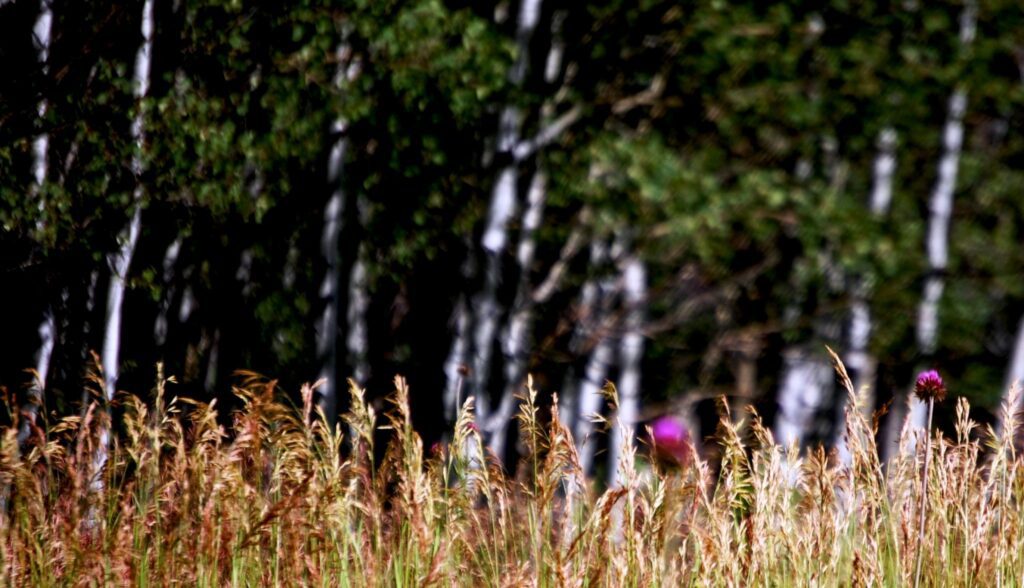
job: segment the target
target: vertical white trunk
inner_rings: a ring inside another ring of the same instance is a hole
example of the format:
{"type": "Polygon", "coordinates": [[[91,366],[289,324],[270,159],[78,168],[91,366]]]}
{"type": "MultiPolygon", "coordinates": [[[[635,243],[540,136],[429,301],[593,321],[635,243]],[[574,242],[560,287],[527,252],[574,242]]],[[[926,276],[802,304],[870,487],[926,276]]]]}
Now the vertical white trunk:
{"type": "MultiPolygon", "coordinates": [[[[504,457],[507,431],[517,405],[517,396],[523,389],[529,355],[530,333],[532,326],[535,301],[530,280],[536,246],[536,233],[542,222],[547,193],[547,177],[539,160],[527,193],[527,206],[522,218],[520,235],[516,254],[519,276],[515,299],[508,323],[502,335],[502,344],[505,363],[504,386],[497,411],[491,418],[491,436],[490,447],[494,455],[504,457]]],[[[554,83],[560,75],[562,56],[565,50],[559,34],[566,14],[560,11],[552,17],[552,41],[545,65],[544,76],[546,83],[554,83]]],[[[544,126],[552,116],[554,108],[550,101],[546,101],[541,110],[541,122],[544,126]]]]}
{"type": "MultiPolygon", "coordinates": [[[[341,285],[341,266],[339,242],[343,221],[344,195],[342,187],[343,160],[347,149],[347,139],[341,136],[332,148],[328,167],[329,181],[335,188],[325,207],[323,228],[321,240],[321,252],[328,264],[320,291],[323,309],[317,333],[317,355],[321,365],[319,378],[323,383],[319,389],[319,406],[327,417],[329,423],[334,423],[338,390],[337,342],[339,326],[339,292],[341,285]]],[[[337,121],[334,129],[340,133],[343,129],[343,123],[337,121]]]]}
{"type": "MultiPolygon", "coordinates": [[[[474,323],[472,368],[469,377],[469,392],[476,397],[479,411],[477,415],[481,425],[485,425],[488,387],[494,339],[503,310],[497,299],[502,270],[501,259],[508,240],[508,223],[516,211],[518,172],[518,162],[511,156],[498,172],[492,191],[481,245],[484,252],[484,286],[473,300],[472,310],[474,323]]],[[[516,37],[517,57],[508,77],[513,87],[522,87],[529,64],[529,44],[540,16],[540,0],[522,0],[518,16],[516,37]]],[[[505,104],[500,114],[497,147],[499,153],[512,154],[520,139],[521,112],[514,103],[505,104]]],[[[453,347],[460,342],[455,340],[453,347]]]]}
{"type": "MultiPolygon", "coordinates": [[[[810,343],[787,345],[782,351],[783,363],[777,397],[778,411],[775,420],[775,439],[784,446],[796,445],[799,449],[806,445],[810,436],[818,431],[823,409],[834,396],[834,385],[831,364],[820,351],[821,343],[813,339],[810,343]]],[[[826,134],[821,139],[822,165],[832,191],[841,192],[847,176],[846,164],[840,156],[838,139],[834,135],[826,134]]],[[[820,254],[825,282],[832,293],[843,289],[843,276],[828,250],[820,254]]],[[[833,343],[838,339],[839,322],[831,315],[813,317],[815,337],[833,343]]],[[[802,182],[807,181],[813,172],[813,163],[803,160],[797,163],[796,176],[802,182]]],[[[801,313],[798,304],[792,304],[784,311],[791,321],[801,313]]],[[[791,482],[795,481],[795,472],[791,472],[791,482]]],[[[813,99],[818,100],[817,90],[813,99]]]]}
{"type": "Polygon", "coordinates": [[[783,374],[778,395],[779,412],[776,418],[775,435],[778,442],[786,446],[794,443],[801,447],[815,427],[820,410],[832,388],[833,378],[831,365],[821,357],[794,346],[785,351],[783,374]]]}
{"type": "Polygon", "coordinates": [[[175,269],[183,241],[180,235],[167,248],[163,261],[163,283],[166,290],[160,303],[157,316],[154,325],[154,343],[161,350],[166,342],[169,326],[168,315],[175,291],[173,284],[175,269]]]}
{"type": "Polygon", "coordinates": [[[178,323],[186,323],[190,318],[196,307],[196,301],[194,292],[191,286],[186,284],[183,291],[179,307],[178,316],[178,323]]]}
{"type": "Polygon", "coordinates": [[[346,338],[347,351],[349,364],[352,369],[352,378],[361,385],[365,385],[369,376],[368,349],[368,333],[366,317],[370,301],[368,291],[366,258],[367,254],[365,244],[361,244],[358,251],[356,260],[352,267],[349,282],[349,304],[347,312],[347,322],[348,330],[346,338]]]}
{"type": "Polygon", "coordinates": [[[621,370],[619,377],[619,408],[610,440],[609,458],[610,474],[610,486],[623,485],[627,474],[624,470],[623,461],[624,452],[634,449],[635,426],[639,416],[641,372],[644,344],[642,331],[647,300],[647,273],[645,263],[634,255],[626,259],[623,271],[623,304],[626,314],[625,329],[620,342],[619,359],[621,370]]]}
{"type": "MultiPolygon", "coordinates": [[[[938,178],[930,198],[926,246],[929,271],[918,311],[916,336],[919,353],[925,356],[931,355],[937,350],[939,322],[939,306],[943,295],[948,257],[949,227],[964,135],[963,120],[967,103],[967,94],[960,86],[951,94],[943,134],[943,150],[938,169],[938,178]]],[[[974,0],[967,0],[960,18],[960,43],[964,48],[972,43],[976,32],[976,4],[974,0]]],[[[916,429],[925,429],[927,412],[925,405],[908,391],[903,398],[909,407],[909,417],[905,425],[916,429]]],[[[898,443],[899,435],[898,422],[891,422],[888,427],[886,445],[887,451],[893,451],[898,443]]],[[[916,435],[911,435],[908,449],[914,452],[916,435]]]]}
{"type": "MultiPolygon", "coordinates": [[[[48,57],[51,39],[53,15],[49,0],[41,0],[39,15],[33,27],[33,40],[37,53],[37,57],[44,75],[48,72],[48,57]]],[[[38,190],[46,180],[49,139],[48,133],[42,132],[33,140],[33,154],[32,169],[35,182],[34,188],[38,190]]],[[[37,107],[38,116],[41,121],[48,111],[48,103],[44,95],[37,107]]],[[[40,199],[39,205],[41,212],[45,203],[40,199]]],[[[39,221],[42,222],[42,214],[39,221]]]]}
{"type": "MultiPolygon", "coordinates": [[[[861,277],[855,277],[851,293],[852,301],[847,351],[844,361],[857,393],[863,395],[865,413],[869,415],[873,412],[875,393],[874,388],[876,361],[869,351],[870,338],[873,325],[869,302],[871,294],[870,287],[861,277]]],[[[878,151],[874,160],[872,189],[869,204],[870,213],[877,218],[887,216],[891,204],[896,163],[895,150],[898,136],[893,128],[887,127],[880,132],[877,144],[878,151]]],[[[838,405],[835,445],[842,463],[851,463],[845,439],[845,401],[841,400],[838,405]]]]}
{"type": "MultiPolygon", "coordinates": [[[[141,20],[141,32],[143,39],[136,56],[134,74],[134,91],[137,109],[131,128],[134,150],[131,163],[131,169],[136,178],[131,217],[128,225],[118,238],[120,248],[106,257],[111,271],[111,277],[108,292],[102,360],[104,391],[108,403],[114,398],[119,374],[119,357],[123,301],[128,273],[141,228],[141,202],[143,191],[140,177],[143,171],[142,153],[145,139],[143,100],[149,91],[154,9],[153,0],[145,0],[141,20]]],[[[94,490],[102,489],[102,470],[106,462],[109,439],[109,430],[103,429],[100,435],[94,466],[94,490]]]]}
{"type": "MultiPolygon", "coordinates": [[[[470,340],[472,328],[472,318],[470,309],[465,296],[460,296],[453,311],[454,333],[449,353],[444,365],[444,369],[446,377],[446,386],[443,399],[445,417],[448,424],[454,424],[458,410],[465,396],[465,383],[467,374],[470,348],[470,340]]],[[[462,277],[465,282],[469,282],[475,272],[475,267],[472,254],[468,254],[463,264],[461,271],[462,277]]],[[[481,410],[477,406],[477,414],[481,410]]]]}
{"type": "Polygon", "coordinates": [[[141,226],[141,212],[139,206],[134,206],[132,216],[125,234],[119,236],[120,246],[118,251],[108,255],[107,260],[111,270],[111,277],[108,293],[102,361],[104,376],[104,389],[107,399],[111,400],[116,392],[116,386],[119,375],[119,357],[122,311],[127,275],[131,260],[137,241],[141,226]]]}
{"type": "MultiPolygon", "coordinates": [[[[344,183],[344,165],[348,147],[348,140],[345,134],[348,122],[340,117],[332,125],[332,132],[338,137],[331,149],[328,161],[328,182],[333,191],[324,209],[324,221],[321,239],[321,248],[327,267],[320,291],[323,308],[317,332],[317,355],[321,365],[319,377],[324,383],[319,390],[318,406],[323,411],[331,425],[335,422],[339,389],[338,376],[338,353],[337,344],[340,314],[341,262],[339,247],[340,235],[343,229],[343,218],[345,202],[344,183]]],[[[337,87],[342,90],[346,82],[351,82],[360,72],[360,64],[350,56],[351,48],[343,41],[335,51],[339,66],[335,82],[337,87]]]]}
{"type": "Polygon", "coordinates": [[[22,409],[21,420],[17,440],[19,447],[23,445],[31,433],[31,426],[35,421],[39,411],[45,400],[44,396],[51,356],[53,351],[56,334],[56,329],[54,317],[52,310],[48,309],[44,313],[44,318],[38,329],[40,343],[36,352],[34,380],[29,389],[29,399],[22,409]]]}
{"type": "MultiPolygon", "coordinates": [[[[1003,401],[1008,403],[1012,386],[1024,386],[1024,317],[1023,315],[1019,323],[1015,342],[1007,369],[1006,378],[1003,390],[1003,401]]],[[[998,424],[998,431],[1001,432],[1003,428],[1003,424],[1000,420],[998,424]]],[[[1015,409],[1020,410],[1020,404],[1015,409]]]]}
{"type": "Polygon", "coordinates": [[[878,151],[873,166],[873,181],[870,202],[870,209],[872,214],[879,217],[886,215],[890,209],[893,190],[893,182],[896,166],[896,156],[895,151],[897,143],[897,133],[892,127],[887,127],[880,132],[877,145],[878,151]]]}
{"type": "MultiPolygon", "coordinates": [[[[835,391],[833,370],[831,363],[824,353],[821,341],[835,342],[840,336],[840,323],[834,315],[817,316],[814,321],[815,339],[809,344],[788,346],[784,349],[782,374],[777,397],[778,411],[775,422],[775,436],[777,441],[787,446],[794,443],[799,447],[806,445],[809,436],[818,431],[824,408],[833,397],[835,391]]],[[[826,279],[832,282],[830,287],[835,291],[841,287],[841,276],[826,258],[826,279]]],[[[798,306],[794,305],[787,309],[786,315],[796,317],[800,312],[798,306]]]]}
{"type": "MultiPolygon", "coordinates": [[[[35,355],[35,370],[34,379],[29,389],[29,399],[22,409],[22,421],[17,438],[19,447],[25,442],[30,432],[30,425],[35,419],[45,399],[48,371],[54,345],[56,327],[53,310],[49,307],[44,310],[43,317],[38,327],[40,342],[35,355]]],[[[45,203],[40,194],[47,177],[49,137],[45,130],[33,140],[32,167],[34,183],[31,189],[33,198],[38,198],[39,215],[36,229],[41,234],[45,228],[45,203]]],[[[33,28],[33,39],[39,63],[44,75],[48,72],[48,57],[52,28],[52,10],[48,0],[42,0],[38,17],[33,28]]],[[[48,104],[45,97],[40,100],[37,110],[39,119],[42,123],[48,109],[48,104]]]]}
{"type": "Polygon", "coordinates": [[[1015,382],[1019,384],[1024,384],[1024,316],[1020,321],[1011,358],[1008,367],[1004,390],[1008,391],[1015,382]]]}
{"type": "Polygon", "coordinates": [[[143,7],[141,30],[143,41],[136,55],[134,75],[135,94],[138,111],[132,122],[131,132],[135,150],[131,163],[131,168],[137,179],[133,195],[132,214],[128,225],[118,238],[120,248],[106,257],[111,271],[111,280],[109,285],[102,362],[104,374],[104,390],[109,402],[115,393],[119,370],[120,333],[123,301],[128,273],[141,228],[141,201],[143,189],[139,179],[143,171],[142,152],[144,141],[144,117],[142,100],[147,96],[149,84],[153,26],[153,0],[146,0],[143,7]]]}
{"type": "Polygon", "coordinates": [[[956,90],[950,100],[948,117],[943,134],[943,153],[939,166],[939,177],[931,197],[929,208],[930,215],[927,232],[927,252],[929,275],[926,281],[923,297],[919,308],[917,328],[917,343],[922,353],[932,354],[937,346],[938,318],[938,305],[944,289],[944,273],[948,262],[948,248],[949,226],[963,137],[962,119],[966,105],[966,93],[962,90],[956,90]]]}
{"type": "Polygon", "coordinates": [[[504,456],[508,425],[513,417],[517,403],[516,398],[523,390],[527,360],[529,356],[529,345],[533,314],[533,303],[529,273],[533,264],[536,241],[535,234],[541,223],[547,193],[546,176],[539,168],[533,175],[527,201],[527,209],[524,215],[516,256],[520,274],[516,297],[510,319],[502,340],[505,363],[505,383],[499,406],[490,420],[491,437],[489,443],[492,453],[500,458],[504,456]]]}
{"type": "MultiPolygon", "coordinates": [[[[575,319],[575,327],[569,347],[573,356],[579,356],[584,353],[593,334],[592,327],[598,322],[594,319],[599,313],[598,309],[601,286],[596,277],[590,277],[583,283],[575,319]]],[[[583,442],[578,436],[578,418],[581,391],[578,380],[582,380],[574,370],[570,370],[566,377],[560,396],[560,419],[573,433],[578,446],[583,442]]],[[[605,245],[599,241],[593,241],[590,247],[590,264],[592,269],[599,267],[605,260],[607,254],[605,245]]]]}
{"type": "Polygon", "coordinates": [[[586,365],[584,375],[577,388],[577,408],[576,425],[574,434],[579,451],[581,469],[585,475],[589,474],[596,450],[596,441],[593,437],[594,429],[593,419],[600,414],[603,403],[601,391],[606,381],[608,368],[613,358],[612,342],[606,335],[601,335],[586,365]]]}
{"type": "MultiPolygon", "coordinates": [[[[575,425],[574,433],[579,453],[581,468],[585,476],[589,474],[596,453],[596,439],[594,439],[594,417],[600,414],[604,401],[601,391],[606,382],[608,369],[614,358],[613,342],[606,331],[609,314],[613,306],[614,277],[604,277],[597,282],[596,305],[588,309],[591,314],[580,319],[589,322],[588,339],[595,343],[581,379],[577,385],[575,425]]],[[[603,245],[592,254],[592,262],[603,261],[605,254],[603,245]]],[[[617,256],[615,252],[620,245],[614,244],[612,256],[617,256]]]]}

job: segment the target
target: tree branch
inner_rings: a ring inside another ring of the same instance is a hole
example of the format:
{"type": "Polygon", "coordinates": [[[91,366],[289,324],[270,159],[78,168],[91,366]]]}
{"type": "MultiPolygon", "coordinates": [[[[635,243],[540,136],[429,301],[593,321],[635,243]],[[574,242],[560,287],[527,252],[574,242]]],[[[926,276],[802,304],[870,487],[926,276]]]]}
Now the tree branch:
{"type": "Polygon", "coordinates": [[[513,150],[512,154],[515,161],[522,161],[533,155],[539,150],[557,139],[564,131],[578,120],[582,113],[582,109],[578,104],[540,130],[533,138],[519,142],[513,150]]]}

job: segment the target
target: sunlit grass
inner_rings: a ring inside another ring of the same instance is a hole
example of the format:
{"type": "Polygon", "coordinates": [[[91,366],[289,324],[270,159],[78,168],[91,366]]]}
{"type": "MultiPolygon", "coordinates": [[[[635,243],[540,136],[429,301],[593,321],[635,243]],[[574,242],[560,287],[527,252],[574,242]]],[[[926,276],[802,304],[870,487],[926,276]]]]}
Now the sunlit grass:
{"type": "Polygon", "coordinates": [[[1014,415],[1006,411],[1004,432],[982,431],[969,420],[966,401],[958,401],[955,439],[936,436],[931,444],[933,467],[925,488],[928,517],[922,541],[917,530],[924,458],[907,451],[887,465],[879,462],[873,431],[839,365],[851,397],[847,428],[851,462],[846,466],[820,450],[804,455],[779,447],[756,415],[747,415],[749,428],[726,414],[718,431],[722,467],[714,478],[709,464],[697,458],[681,469],[662,471],[631,451],[624,458],[624,484],[599,492],[582,477],[572,437],[555,410],[538,408],[536,390],[525,391],[519,417],[525,455],[513,476],[483,456],[481,438],[472,423],[473,400],[466,401],[449,444],[425,452],[410,422],[407,385],[399,377],[386,415],[378,416],[357,386],[350,386],[352,410],[333,432],[313,408],[314,389],[302,389],[303,406],[293,407],[276,385],[251,375],[236,390],[244,407],[234,415],[231,439],[217,423],[216,406],[166,397],[162,381],[148,404],[135,396],[122,396],[123,420],[104,471],[94,473],[92,455],[106,412],[95,409],[36,431],[32,447],[19,457],[13,428],[4,432],[0,478],[9,503],[0,528],[0,585],[108,585],[511,586],[678,586],[880,586],[912,584],[918,549],[923,559],[922,584],[952,586],[1024,586],[1024,483],[1013,447],[1014,415]],[[392,430],[383,461],[373,461],[375,429],[392,430]]]}

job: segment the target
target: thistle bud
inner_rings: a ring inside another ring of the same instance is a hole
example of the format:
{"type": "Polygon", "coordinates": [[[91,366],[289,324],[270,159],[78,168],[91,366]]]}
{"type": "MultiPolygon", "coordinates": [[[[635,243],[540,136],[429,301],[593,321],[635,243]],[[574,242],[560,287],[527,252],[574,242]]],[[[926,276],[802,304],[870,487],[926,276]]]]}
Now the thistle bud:
{"type": "Polygon", "coordinates": [[[651,439],[655,456],[663,461],[678,465],[685,465],[688,461],[692,451],[689,432],[682,420],[672,416],[662,416],[651,423],[650,430],[651,439]]]}
{"type": "Polygon", "coordinates": [[[942,379],[936,370],[929,370],[919,374],[916,380],[914,390],[915,395],[921,400],[926,402],[933,399],[938,402],[944,400],[947,392],[942,379]]]}

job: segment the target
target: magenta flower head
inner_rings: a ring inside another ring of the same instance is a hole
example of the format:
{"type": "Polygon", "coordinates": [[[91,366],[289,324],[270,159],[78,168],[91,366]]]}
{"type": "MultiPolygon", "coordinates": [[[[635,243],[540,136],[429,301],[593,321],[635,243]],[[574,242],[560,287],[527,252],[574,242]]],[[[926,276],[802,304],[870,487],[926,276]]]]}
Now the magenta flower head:
{"type": "Polygon", "coordinates": [[[916,380],[914,390],[915,395],[921,400],[926,402],[933,399],[940,402],[945,398],[947,392],[942,379],[936,370],[929,370],[919,374],[916,380]]]}
{"type": "Polygon", "coordinates": [[[430,451],[431,455],[434,456],[440,455],[444,450],[444,445],[441,441],[437,441],[432,444],[430,451]]]}
{"type": "Polygon", "coordinates": [[[689,460],[692,450],[689,431],[683,421],[676,417],[667,415],[658,418],[650,424],[650,432],[654,455],[660,460],[682,466],[689,460]]]}

